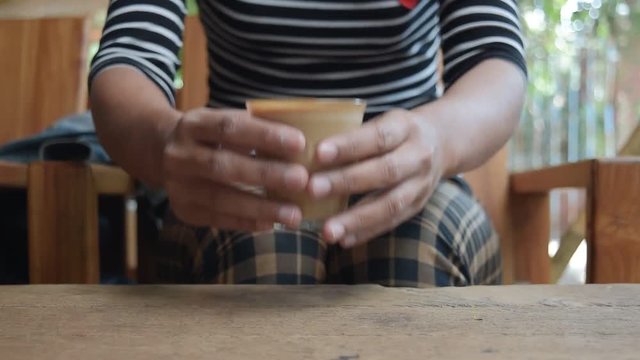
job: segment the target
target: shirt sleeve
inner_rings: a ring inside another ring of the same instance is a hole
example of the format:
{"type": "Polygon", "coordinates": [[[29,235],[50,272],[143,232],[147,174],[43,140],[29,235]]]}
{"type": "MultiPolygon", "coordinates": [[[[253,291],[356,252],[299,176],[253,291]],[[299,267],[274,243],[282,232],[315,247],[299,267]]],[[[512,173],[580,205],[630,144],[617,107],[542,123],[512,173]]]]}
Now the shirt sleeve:
{"type": "Polygon", "coordinates": [[[111,0],[100,43],[99,49],[92,61],[89,76],[89,87],[97,74],[109,68],[117,66],[129,66],[135,68],[145,75],[161,89],[171,104],[175,106],[175,90],[173,84],[176,72],[180,65],[178,54],[182,46],[182,36],[184,29],[184,20],[186,9],[184,0],[111,0]]]}
{"type": "Polygon", "coordinates": [[[515,0],[440,0],[440,20],[444,69],[442,74],[446,89],[468,71],[482,61],[491,58],[500,58],[511,62],[518,66],[526,75],[527,71],[526,65],[524,45],[520,23],[518,6],[515,0]]]}

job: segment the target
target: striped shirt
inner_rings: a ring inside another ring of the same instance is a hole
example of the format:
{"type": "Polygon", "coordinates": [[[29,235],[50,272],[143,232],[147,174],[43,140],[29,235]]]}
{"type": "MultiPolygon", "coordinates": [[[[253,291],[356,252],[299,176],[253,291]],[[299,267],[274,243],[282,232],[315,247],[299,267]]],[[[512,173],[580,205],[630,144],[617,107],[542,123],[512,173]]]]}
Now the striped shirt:
{"type": "MultiPolygon", "coordinates": [[[[198,0],[200,15],[208,40],[210,75],[210,107],[243,108],[245,100],[253,98],[290,97],[357,97],[367,100],[369,116],[394,108],[412,108],[437,98],[443,90],[438,85],[441,74],[445,89],[475,65],[488,58],[501,58],[513,62],[526,72],[518,9],[515,0],[420,0],[412,10],[404,6],[400,0],[198,0]],[[443,53],[443,74],[438,73],[438,49],[443,53]]],[[[171,103],[175,104],[174,76],[178,67],[186,9],[183,0],[111,0],[99,50],[92,62],[89,83],[101,71],[116,65],[131,65],[143,73],[161,89],[171,103]]]]}

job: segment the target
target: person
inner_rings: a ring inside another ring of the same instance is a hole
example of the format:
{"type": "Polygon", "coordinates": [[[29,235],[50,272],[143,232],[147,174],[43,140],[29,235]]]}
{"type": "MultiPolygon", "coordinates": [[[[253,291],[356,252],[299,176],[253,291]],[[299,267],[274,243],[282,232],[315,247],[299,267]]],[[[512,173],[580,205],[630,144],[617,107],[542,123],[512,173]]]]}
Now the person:
{"type": "Polygon", "coordinates": [[[208,39],[210,100],[205,107],[182,112],[176,109],[173,82],[179,63],[186,8],[181,0],[112,0],[98,51],[92,62],[89,79],[91,104],[99,138],[114,161],[143,183],[165,191],[170,204],[160,239],[153,247],[154,281],[175,283],[348,284],[368,283],[408,287],[492,284],[501,282],[500,245],[490,221],[459,175],[480,165],[507,142],[517,125],[525,93],[526,69],[517,3],[513,0],[199,0],[199,13],[208,39]],[[243,107],[247,99],[287,97],[365,98],[368,105],[364,125],[356,131],[326,139],[317,146],[316,159],[334,170],[311,174],[299,165],[253,158],[253,150],[282,155],[304,151],[305,137],[296,129],[251,117],[243,107]],[[275,222],[294,230],[301,222],[301,209],[233,187],[235,183],[309,193],[318,199],[333,194],[349,194],[354,201],[347,210],[328,219],[320,232],[274,229],[275,222]]]}

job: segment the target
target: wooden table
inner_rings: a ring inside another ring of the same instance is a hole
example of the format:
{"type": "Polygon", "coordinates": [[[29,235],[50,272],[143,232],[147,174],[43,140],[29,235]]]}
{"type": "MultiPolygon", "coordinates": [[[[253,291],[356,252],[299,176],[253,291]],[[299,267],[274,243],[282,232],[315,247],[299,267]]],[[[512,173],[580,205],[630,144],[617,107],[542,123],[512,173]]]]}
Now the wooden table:
{"type": "Polygon", "coordinates": [[[583,359],[598,358],[637,359],[640,355],[640,285],[618,286],[594,285],[570,287],[538,286],[478,287],[417,290],[411,289],[391,289],[374,286],[270,287],[166,286],[107,287],[76,285],[72,286],[12,286],[0,288],[0,358],[5,360],[38,358],[59,359],[252,359],[467,359],[562,358],[583,359]]]}

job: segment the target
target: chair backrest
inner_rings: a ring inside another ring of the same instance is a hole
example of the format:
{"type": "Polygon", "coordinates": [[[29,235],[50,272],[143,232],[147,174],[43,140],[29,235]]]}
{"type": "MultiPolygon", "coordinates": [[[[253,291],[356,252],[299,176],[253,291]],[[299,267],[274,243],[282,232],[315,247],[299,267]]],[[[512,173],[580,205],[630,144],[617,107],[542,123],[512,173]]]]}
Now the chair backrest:
{"type": "Polygon", "coordinates": [[[208,75],[208,58],[205,33],[201,23],[197,16],[187,16],[185,20],[185,27],[183,39],[184,44],[183,48],[182,69],[182,74],[184,86],[177,93],[177,106],[182,110],[191,109],[204,106],[208,101],[209,90],[208,75]]]}
{"type": "MultiPolygon", "coordinates": [[[[514,263],[513,256],[514,248],[508,233],[510,219],[508,207],[509,193],[509,175],[507,165],[507,151],[506,146],[484,165],[464,175],[473,189],[476,196],[488,213],[501,237],[502,242],[504,282],[509,283],[513,282],[514,276],[514,263]]],[[[205,105],[208,100],[208,71],[205,33],[199,20],[196,16],[189,16],[186,21],[183,54],[183,88],[178,91],[178,107],[184,110],[205,105]]]]}
{"type": "Polygon", "coordinates": [[[39,132],[62,116],[86,109],[86,69],[88,22],[86,17],[66,17],[62,18],[0,20],[0,69],[5,69],[0,86],[0,144],[39,132]]]}

